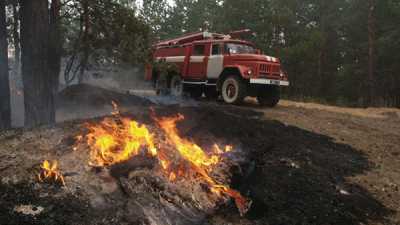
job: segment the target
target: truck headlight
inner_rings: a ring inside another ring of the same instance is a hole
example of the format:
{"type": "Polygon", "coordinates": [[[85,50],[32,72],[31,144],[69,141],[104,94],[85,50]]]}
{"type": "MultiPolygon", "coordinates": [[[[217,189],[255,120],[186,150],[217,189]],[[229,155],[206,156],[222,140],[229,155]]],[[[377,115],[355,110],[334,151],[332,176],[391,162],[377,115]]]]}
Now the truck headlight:
{"type": "Polygon", "coordinates": [[[247,71],[248,76],[249,75],[252,75],[253,73],[253,71],[251,69],[247,71]]]}

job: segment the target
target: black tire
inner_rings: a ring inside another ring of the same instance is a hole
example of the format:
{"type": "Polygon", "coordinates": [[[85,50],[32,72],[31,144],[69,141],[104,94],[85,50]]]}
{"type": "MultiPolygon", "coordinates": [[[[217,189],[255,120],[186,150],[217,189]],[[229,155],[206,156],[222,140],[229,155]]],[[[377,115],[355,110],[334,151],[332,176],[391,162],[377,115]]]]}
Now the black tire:
{"type": "Polygon", "coordinates": [[[239,76],[233,75],[232,76],[228,76],[223,82],[221,88],[222,97],[225,102],[229,104],[241,104],[246,96],[247,96],[247,85],[239,76]]]}
{"type": "Polygon", "coordinates": [[[179,97],[183,96],[183,85],[181,77],[178,75],[174,75],[170,80],[170,86],[169,84],[170,90],[170,94],[175,97],[179,97]]]}
{"type": "Polygon", "coordinates": [[[215,86],[208,86],[210,87],[206,87],[205,91],[205,95],[207,99],[217,99],[219,94],[218,93],[218,92],[215,86]]]}
{"type": "Polygon", "coordinates": [[[258,101],[261,106],[271,107],[271,108],[276,106],[279,103],[280,99],[280,87],[278,86],[269,86],[266,88],[262,88],[264,89],[260,90],[258,95],[257,98],[258,101]]]}

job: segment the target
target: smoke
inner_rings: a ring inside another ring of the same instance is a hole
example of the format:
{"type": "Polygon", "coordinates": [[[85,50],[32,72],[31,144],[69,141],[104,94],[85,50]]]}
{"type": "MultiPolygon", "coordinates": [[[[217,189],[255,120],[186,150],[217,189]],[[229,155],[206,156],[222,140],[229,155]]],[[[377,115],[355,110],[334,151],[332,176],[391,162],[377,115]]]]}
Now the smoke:
{"type": "MultiPolygon", "coordinates": [[[[140,106],[148,106],[149,104],[162,105],[198,106],[198,102],[186,97],[157,96],[150,82],[144,80],[144,70],[142,67],[122,66],[107,66],[109,67],[93,68],[85,72],[84,85],[76,86],[79,82],[75,79],[68,87],[64,80],[64,74],[60,74],[60,87],[59,94],[56,99],[57,110],[56,111],[56,121],[61,122],[78,119],[84,119],[102,116],[109,115],[112,110],[111,101],[117,98],[124,100],[121,105],[127,109],[140,106]],[[95,88],[100,87],[101,89],[95,88]]],[[[23,84],[20,69],[14,65],[14,60],[10,58],[10,65],[11,69],[10,74],[11,100],[12,116],[12,127],[23,127],[24,123],[24,107],[23,84]]]]}
{"type": "MultiPolygon", "coordinates": [[[[147,104],[139,98],[129,97],[128,92],[133,89],[141,89],[145,91],[151,91],[151,86],[144,78],[144,72],[142,68],[125,65],[121,66],[113,66],[93,67],[85,72],[83,84],[78,86],[71,86],[67,87],[65,83],[63,73],[60,77],[60,93],[57,102],[57,111],[56,118],[57,122],[60,122],[77,119],[84,119],[102,116],[109,115],[112,110],[111,101],[121,99],[122,103],[120,104],[129,105],[129,101],[133,105],[138,105],[147,104]]],[[[74,79],[70,85],[77,85],[78,83],[77,79],[74,79]]]]}
{"type": "MultiPolygon", "coordinates": [[[[143,69],[139,67],[123,66],[119,67],[95,68],[85,72],[84,83],[114,91],[123,93],[127,93],[129,90],[136,89],[151,90],[151,85],[145,82],[143,69]]],[[[57,103],[56,118],[57,122],[62,122],[68,120],[90,118],[109,114],[111,107],[108,103],[101,105],[93,105],[83,104],[79,101],[66,103],[65,101],[59,102],[58,95],[56,99],[57,103]]],[[[12,121],[12,127],[16,128],[24,126],[24,100],[22,76],[20,66],[17,66],[13,57],[9,58],[10,73],[10,90],[12,121]]],[[[64,80],[64,75],[62,72],[60,75],[60,93],[66,88],[68,88],[64,80]]],[[[77,80],[73,80],[72,85],[77,84],[77,80]]],[[[84,99],[88,96],[80,96],[80,98],[84,99]]]]}
{"type": "MultiPolygon", "coordinates": [[[[121,66],[105,66],[93,67],[86,71],[84,77],[83,83],[105,88],[115,90],[125,90],[142,88],[143,89],[152,89],[149,83],[145,81],[144,76],[144,71],[143,67],[137,66],[137,67],[126,65],[121,66]]],[[[61,74],[60,78],[60,82],[61,90],[67,86],[64,79],[64,74],[61,74]]],[[[77,78],[72,81],[70,85],[78,84],[78,80],[77,78]]]]}

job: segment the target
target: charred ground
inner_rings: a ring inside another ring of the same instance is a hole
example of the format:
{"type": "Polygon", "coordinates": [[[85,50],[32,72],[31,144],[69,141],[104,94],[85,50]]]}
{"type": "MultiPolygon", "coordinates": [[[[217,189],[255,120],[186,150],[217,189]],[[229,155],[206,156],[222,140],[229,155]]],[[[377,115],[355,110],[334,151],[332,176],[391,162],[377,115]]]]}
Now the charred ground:
{"type": "MultiPolygon", "coordinates": [[[[379,111],[362,115],[324,109],[314,109],[285,102],[275,109],[262,109],[252,104],[241,107],[234,107],[208,102],[201,102],[200,107],[154,106],[155,112],[161,116],[174,115],[179,112],[187,118],[178,125],[181,134],[192,139],[201,146],[207,146],[211,140],[216,138],[239,147],[248,159],[239,166],[232,168],[232,186],[253,200],[253,207],[245,217],[241,218],[233,204],[225,204],[199,222],[203,224],[398,224],[400,220],[397,203],[400,199],[398,178],[400,173],[399,155],[400,137],[399,116],[397,112],[379,111]]],[[[92,206],[88,203],[87,196],[56,195],[63,190],[47,189],[46,194],[40,194],[43,190],[30,183],[29,178],[33,173],[32,168],[28,166],[24,167],[23,160],[30,159],[37,165],[42,158],[40,154],[50,155],[53,149],[41,149],[35,140],[21,138],[22,130],[15,130],[2,135],[0,145],[7,142],[16,144],[1,146],[0,173],[2,177],[1,192],[1,223],[6,224],[102,224],[110,223],[130,224],[134,221],[125,218],[136,214],[117,215],[92,206]],[[45,209],[41,216],[34,217],[17,215],[13,209],[18,204],[27,204],[42,205],[45,209]],[[37,155],[27,157],[27,153],[37,155]]],[[[142,99],[138,102],[133,100],[120,103],[123,110],[146,124],[152,123],[148,109],[149,104],[142,99]]],[[[77,133],[76,125],[84,121],[77,121],[56,125],[67,133],[61,144],[53,144],[57,149],[56,155],[66,154],[70,149],[70,138],[77,133]]],[[[42,127],[36,130],[24,131],[33,134],[55,129],[42,127]]],[[[109,97],[102,101],[109,102],[109,97]]]]}
{"type": "MultiPolygon", "coordinates": [[[[302,129],[291,125],[287,125],[279,121],[266,118],[263,112],[227,106],[221,106],[217,108],[212,107],[206,108],[189,109],[188,114],[197,116],[192,120],[203,121],[186,131],[186,135],[193,137],[198,143],[202,143],[203,134],[209,132],[216,136],[241,143],[242,149],[250,154],[250,159],[247,165],[243,165],[244,173],[237,177],[235,184],[243,193],[247,193],[254,201],[253,209],[248,214],[246,224],[332,224],[389,223],[385,218],[391,211],[375,198],[368,190],[357,184],[350,182],[345,178],[364,174],[376,167],[363,152],[347,144],[336,142],[334,138],[302,129]]],[[[231,218],[231,223],[240,225],[239,218],[231,215],[225,210],[221,210],[225,218],[231,218]]],[[[217,219],[216,224],[221,223],[217,219]]]]}

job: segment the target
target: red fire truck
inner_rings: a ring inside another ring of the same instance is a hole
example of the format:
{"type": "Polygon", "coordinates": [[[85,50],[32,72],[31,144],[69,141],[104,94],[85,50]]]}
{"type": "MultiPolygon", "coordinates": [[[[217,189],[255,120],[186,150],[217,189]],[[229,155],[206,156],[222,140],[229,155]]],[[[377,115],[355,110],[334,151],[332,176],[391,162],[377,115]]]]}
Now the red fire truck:
{"type": "Polygon", "coordinates": [[[156,89],[160,90],[162,86],[166,87],[172,95],[181,95],[185,92],[189,93],[192,97],[196,98],[201,97],[204,93],[207,98],[216,98],[221,96],[224,101],[229,104],[240,104],[246,96],[257,97],[258,102],[262,105],[272,107],[278,103],[280,98],[280,90],[281,86],[289,86],[288,76],[281,69],[280,60],[274,57],[262,54],[252,43],[238,38],[243,32],[250,32],[246,30],[243,31],[233,32],[228,35],[215,33],[201,32],[188,34],[178,38],[160,42],[155,45],[153,55],[155,64],[160,63],[171,65],[169,68],[176,68],[162,71],[153,65],[148,65],[146,69],[146,76],[147,80],[152,80],[156,89]]]}

